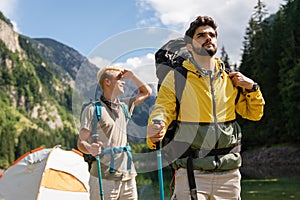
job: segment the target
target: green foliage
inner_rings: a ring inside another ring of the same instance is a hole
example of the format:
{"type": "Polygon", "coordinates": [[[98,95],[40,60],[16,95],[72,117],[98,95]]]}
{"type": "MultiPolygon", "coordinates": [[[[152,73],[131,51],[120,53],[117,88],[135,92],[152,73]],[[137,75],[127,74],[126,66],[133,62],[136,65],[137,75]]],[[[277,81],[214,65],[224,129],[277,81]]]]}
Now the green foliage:
{"type": "Polygon", "coordinates": [[[0,20],[4,21],[5,22],[10,26],[13,27],[13,25],[9,19],[5,17],[1,11],[0,12],[0,20]]]}
{"type": "Polygon", "coordinates": [[[6,159],[2,157],[1,159],[0,157],[0,169],[7,169],[10,165],[10,164],[7,159],[6,159]]]}
{"type": "Polygon", "coordinates": [[[296,22],[300,20],[300,0],[291,0],[275,14],[265,18],[266,12],[263,3],[259,1],[251,18],[246,33],[242,58],[240,69],[242,73],[259,83],[265,99],[266,103],[263,119],[259,122],[248,122],[243,120],[239,120],[243,126],[244,140],[244,147],[249,148],[255,146],[266,146],[283,143],[290,143],[299,144],[300,140],[300,133],[297,131],[300,117],[299,96],[298,92],[300,83],[299,78],[300,40],[300,31],[299,24],[296,22]]]}
{"type": "MultiPolygon", "coordinates": [[[[10,114],[10,110],[9,109],[5,109],[3,113],[0,116],[0,125],[1,123],[0,132],[0,156],[1,160],[0,167],[4,167],[8,164],[12,163],[15,159],[14,149],[15,145],[14,143],[16,135],[14,126],[13,121],[18,120],[14,116],[10,114]]],[[[4,104],[0,103],[0,106],[4,104]]]]}
{"type": "Polygon", "coordinates": [[[40,147],[44,147],[49,148],[53,147],[57,145],[61,145],[62,147],[68,149],[76,148],[77,136],[71,129],[67,128],[54,130],[55,131],[50,131],[46,134],[36,129],[28,128],[24,130],[23,130],[21,134],[19,135],[18,140],[16,151],[16,156],[18,157],[31,150],[40,147]]]}
{"type": "Polygon", "coordinates": [[[222,46],[221,51],[221,58],[220,58],[224,63],[226,68],[230,68],[230,62],[228,54],[226,51],[224,46],[222,46]]]}
{"type": "Polygon", "coordinates": [[[0,109],[1,113],[0,118],[0,152],[1,168],[6,167],[10,164],[17,158],[32,149],[42,146],[50,148],[56,145],[60,145],[65,148],[71,149],[76,147],[77,138],[75,125],[73,123],[73,119],[71,107],[72,103],[72,87],[56,77],[57,68],[61,68],[60,73],[66,73],[61,66],[54,67],[48,64],[31,46],[30,39],[20,35],[19,41],[24,52],[12,52],[8,50],[4,43],[0,40],[0,58],[1,62],[0,71],[0,109]],[[57,116],[50,115],[50,106],[56,108],[59,116],[63,124],[62,128],[51,129],[48,124],[50,120],[54,121],[57,116]],[[40,115],[44,115],[45,120],[39,115],[36,117],[32,117],[33,109],[39,107],[39,111],[45,111],[40,115]]]}
{"type": "Polygon", "coordinates": [[[130,143],[131,148],[134,153],[144,153],[149,151],[149,150],[146,143],[141,143],[143,144],[139,143],[130,143]]]}

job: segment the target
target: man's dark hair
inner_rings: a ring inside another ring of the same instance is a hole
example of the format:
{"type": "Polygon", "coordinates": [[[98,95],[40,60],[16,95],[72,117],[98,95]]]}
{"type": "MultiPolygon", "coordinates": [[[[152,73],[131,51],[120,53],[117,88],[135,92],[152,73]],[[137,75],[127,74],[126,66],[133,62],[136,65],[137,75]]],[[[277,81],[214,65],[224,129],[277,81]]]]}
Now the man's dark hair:
{"type": "Polygon", "coordinates": [[[198,16],[194,21],[190,23],[190,27],[188,29],[185,33],[185,35],[184,39],[186,44],[191,43],[196,29],[201,26],[207,26],[205,25],[211,26],[215,31],[217,37],[217,26],[213,18],[206,16],[198,16]]]}

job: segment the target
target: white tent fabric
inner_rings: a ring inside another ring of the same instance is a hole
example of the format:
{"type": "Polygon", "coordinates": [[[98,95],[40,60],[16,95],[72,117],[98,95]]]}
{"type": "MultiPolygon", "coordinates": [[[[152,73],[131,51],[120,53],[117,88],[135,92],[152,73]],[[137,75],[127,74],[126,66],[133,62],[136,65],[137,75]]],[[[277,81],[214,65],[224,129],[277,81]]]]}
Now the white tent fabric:
{"type": "Polygon", "coordinates": [[[0,180],[0,200],[16,200],[20,199],[25,200],[51,200],[55,199],[74,200],[89,200],[89,184],[88,186],[89,177],[88,166],[81,155],[74,150],[70,151],[63,150],[58,147],[54,147],[53,149],[43,149],[35,150],[31,153],[27,153],[18,160],[11,167],[6,170],[0,180]]]}

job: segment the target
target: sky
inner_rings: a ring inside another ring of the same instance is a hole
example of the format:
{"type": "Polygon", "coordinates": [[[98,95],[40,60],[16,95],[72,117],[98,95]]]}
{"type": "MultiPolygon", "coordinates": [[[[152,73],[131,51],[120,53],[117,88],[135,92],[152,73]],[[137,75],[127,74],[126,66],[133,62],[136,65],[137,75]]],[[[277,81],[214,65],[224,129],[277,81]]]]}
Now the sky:
{"type": "MultiPolygon", "coordinates": [[[[67,45],[73,48],[99,66],[113,63],[117,63],[126,67],[134,69],[148,81],[154,81],[154,53],[163,43],[170,39],[183,36],[190,23],[199,15],[207,15],[214,18],[218,26],[218,54],[223,45],[229,56],[231,64],[239,63],[241,58],[243,37],[249,20],[256,4],[258,0],[111,0],[107,1],[103,0],[90,0],[86,1],[62,0],[0,0],[0,9],[4,14],[14,25],[14,29],[19,33],[32,38],[50,38],[67,45]],[[152,70],[145,71],[146,66],[152,70]]],[[[279,10],[281,4],[284,4],[285,0],[264,0],[268,13],[272,14],[279,10]]]]}

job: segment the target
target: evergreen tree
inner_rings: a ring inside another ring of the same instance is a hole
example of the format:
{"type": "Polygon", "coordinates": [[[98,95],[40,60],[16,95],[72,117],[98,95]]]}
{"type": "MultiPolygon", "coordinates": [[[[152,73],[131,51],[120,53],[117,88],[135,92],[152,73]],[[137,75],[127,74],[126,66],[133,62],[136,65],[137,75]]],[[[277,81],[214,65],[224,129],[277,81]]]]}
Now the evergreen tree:
{"type": "Polygon", "coordinates": [[[230,68],[231,66],[230,65],[228,53],[226,51],[224,46],[222,46],[221,51],[221,58],[220,58],[224,63],[226,68],[230,68]]]}
{"type": "Polygon", "coordinates": [[[251,17],[249,21],[248,27],[246,28],[246,32],[244,37],[243,46],[243,51],[242,58],[240,66],[240,70],[247,76],[253,74],[251,66],[254,66],[254,60],[252,55],[254,47],[253,42],[253,38],[255,34],[255,22],[253,18],[251,17]]]}
{"type": "MultiPolygon", "coordinates": [[[[240,67],[240,71],[246,76],[251,78],[259,83],[263,89],[264,81],[264,76],[266,68],[264,65],[265,58],[268,52],[269,41],[268,40],[268,32],[269,24],[264,21],[265,16],[267,13],[265,4],[260,0],[258,0],[257,4],[254,8],[254,11],[249,21],[249,22],[244,39],[243,46],[243,52],[242,59],[240,67]]],[[[253,122],[243,121],[241,122],[244,128],[245,136],[246,141],[251,145],[256,142],[257,139],[263,142],[263,138],[267,139],[268,137],[267,133],[265,129],[263,120],[260,122],[253,122]],[[256,136],[254,138],[252,133],[256,132],[256,136]],[[247,135],[251,135],[249,139],[247,135]]]]}
{"type": "Polygon", "coordinates": [[[300,29],[299,25],[300,15],[300,0],[290,0],[284,7],[284,11],[282,17],[284,21],[283,28],[284,26],[284,31],[282,31],[280,43],[282,47],[279,76],[279,89],[282,100],[283,109],[282,118],[285,119],[284,122],[285,136],[292,139],[292,140],[300,142],[300,137],[298,129],[300,113],[300,109],[298,101],[299,97],[298,93],[300,86],[299,74],[300,60],[300,29]]]}

